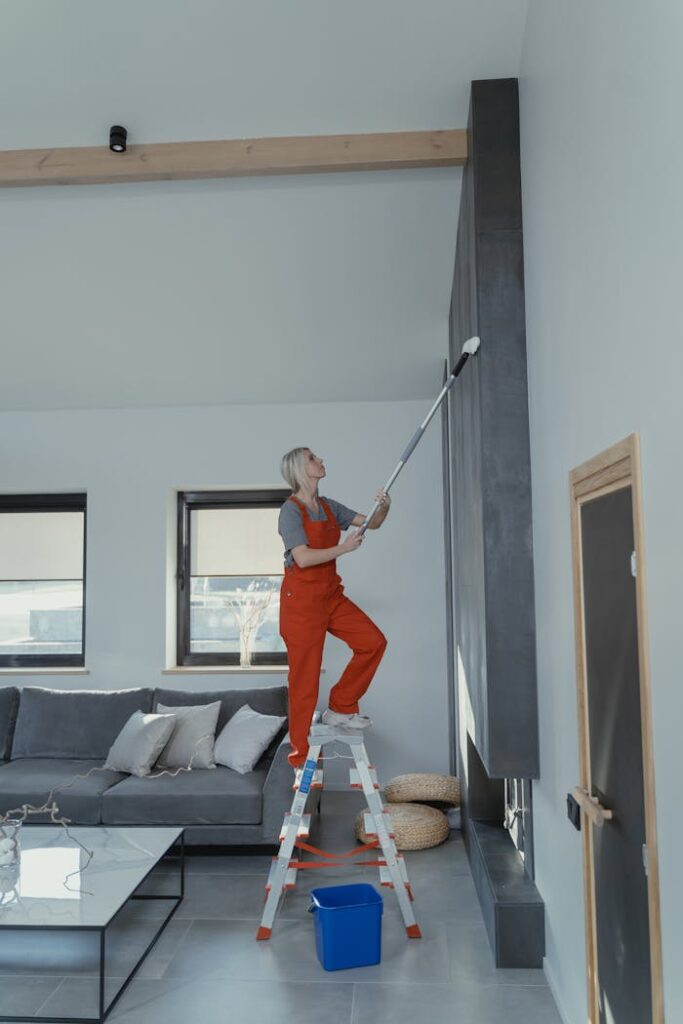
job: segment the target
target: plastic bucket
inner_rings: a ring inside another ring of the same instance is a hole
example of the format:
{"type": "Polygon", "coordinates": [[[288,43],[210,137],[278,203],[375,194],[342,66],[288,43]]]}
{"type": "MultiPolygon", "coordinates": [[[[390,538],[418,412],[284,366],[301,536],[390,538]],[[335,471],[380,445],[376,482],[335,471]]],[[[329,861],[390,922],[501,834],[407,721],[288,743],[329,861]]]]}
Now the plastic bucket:
{"type": "Polygon", "coordinates": [[[310,911],[314,916],[317,956],[324,969],[330,971],[377,964],[381,959],[381,922],[383,910],[383,898],[370,884],[354,884],[313,889],[310,894],[313,901],[310,911]]]}

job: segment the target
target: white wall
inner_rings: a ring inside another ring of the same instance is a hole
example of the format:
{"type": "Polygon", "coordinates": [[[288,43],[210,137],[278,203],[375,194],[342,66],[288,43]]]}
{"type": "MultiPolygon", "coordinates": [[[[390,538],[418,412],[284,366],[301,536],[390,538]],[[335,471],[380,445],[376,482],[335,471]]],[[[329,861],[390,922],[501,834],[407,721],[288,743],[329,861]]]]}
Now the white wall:
{"type": "Polygon", "coordinates": [[[581,840],[565,817],[565,794],[579,780],[568,485],[568,470],[633,431],[641,435],[659,848],[661,879],[665,1003],[668,1022],[683,1020],[683,889],[680,884],[683,817],[680,811],[680,760],[683,689],[680,678],[681,515],[683,480],[680,470],[682,352],[680,295],[683,266],[682,137],[680,130],[680,98],[683,93],[683,7],[675,0],[646,5],[618,0],[564,2],[560,0],[531,0],[521,67],[522,164],[534,523],[542,781],[534,786],[536,879],[547,905],[547,970],[566,1024],[584,1024],[586,1014],[581,840]]]}
{"type": "MultiPolygon", "coordinates": [[[[174,601],[175,490],[225,486],[285,486],[279,475],[279,456],[295,444],[308,444],[327,459],[328,478],[322,491],[362,511],[391,472],[401,451],[431,403],[411,402],[247,406],[0,414],[0,462],[3,493],[86,490],[88,499],[86,675],[0,675],[0,685],[10,683],[74,687],[176,686],[182,689],[239,688],[285,682],[285,674],[162,675],[174,638],[166,614],[174,601]]],[[[369,535],[361,550],[339,560],[348,594],[374,618],[389,640],[387,652],[362,708],[376,720],[368,746],[384,780],[406,771],[448,771],[443,528],[440,432],[435,424],[425,436],[393,491],[394,503],[385,526],[369,535]]],[[[346,661],[348,649],[330,636],[326,649],[322,693],[325,697],[346,661]]]]}
{"type": "Polygon", "coordinates": [[[430,397],[443,367],[461,173],[456,167],[417,170],[43,188],[0,189],[0,266],[3,354],[0,376],[0,410],[24,410],[191,406],[281,402],[402,400],[430,397]],[[192,373],[187,373],[188,344],[192,352],[192,373]]]}

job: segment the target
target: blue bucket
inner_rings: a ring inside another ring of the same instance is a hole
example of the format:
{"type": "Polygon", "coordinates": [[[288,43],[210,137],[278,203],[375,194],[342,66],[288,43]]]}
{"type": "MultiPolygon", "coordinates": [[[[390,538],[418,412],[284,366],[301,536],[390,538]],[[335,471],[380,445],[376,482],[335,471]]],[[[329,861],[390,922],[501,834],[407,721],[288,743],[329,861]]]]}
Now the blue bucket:
{"type": "Polygon", "coordinates": [[[341,886],[317,888],[311,891],[312,905],[309,909],[314,915],[317,956],[324,969],[330,971],[378,964],[381,959],[381,922],[383,910],[383,899],[373,886],[365,883],[341,886]]]}

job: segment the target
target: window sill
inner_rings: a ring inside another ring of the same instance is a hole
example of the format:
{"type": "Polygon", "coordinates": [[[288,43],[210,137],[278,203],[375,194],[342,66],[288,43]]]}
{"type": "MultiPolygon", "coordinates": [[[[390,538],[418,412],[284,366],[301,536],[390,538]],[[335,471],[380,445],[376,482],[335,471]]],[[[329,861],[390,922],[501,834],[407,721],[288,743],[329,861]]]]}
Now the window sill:
{"type": "Polygon", "coordinates": [[[90,670],[84,668],[74,667],[63,667],[65,668],[50,667],[16,668],[10,667],[0,667],[0,675],[90,675],[90,670]]]}
{"type": "Polygon", "coordinates": [[[285,665],[277,666],[251,666],[246,668],[239,666],[180,666],[161,670],[161,675],[172,674],[177,674],[181,675],[192,674],[234,674],[238,673],[245,674],[287,674],[289,671],[289,667],[285,665]]]}

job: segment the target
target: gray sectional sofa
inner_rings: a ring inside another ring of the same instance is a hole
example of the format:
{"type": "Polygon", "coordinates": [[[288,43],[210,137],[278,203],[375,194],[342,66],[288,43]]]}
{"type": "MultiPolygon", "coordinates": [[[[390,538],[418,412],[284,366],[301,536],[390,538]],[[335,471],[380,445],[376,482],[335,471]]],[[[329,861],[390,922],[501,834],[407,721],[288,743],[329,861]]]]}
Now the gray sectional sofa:
{"type": "MultiPolygon", "coordinates": [[[[41,806],[52,788],[61,813],[78,825],[184,825],[186,844],[276,844],[284,815],[291,803],[293,774],[287,760],[289,747],[285,725],[251,773],[242,775],[225,767],[184,771],[173,777],[135,777],[112,771],[98,771],[70,785],[74,778],[104,764],[109,749],[133,711],[153,711],[158,703],[177,706],[205,704],[221,700],[217,732],[244,703],[264,714],[287,716],[287,688],[283,686],[262,689],[194,692],[171,689],[132,689],[117,691],[62,691],[36,687],[0,687],[0,814],[25,803],[41,806]]],[[[30,816],[29,824],[48,820],[48,816],[30,816]]]]}

